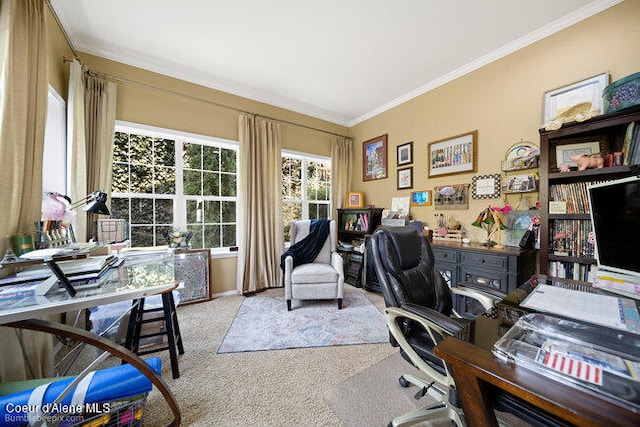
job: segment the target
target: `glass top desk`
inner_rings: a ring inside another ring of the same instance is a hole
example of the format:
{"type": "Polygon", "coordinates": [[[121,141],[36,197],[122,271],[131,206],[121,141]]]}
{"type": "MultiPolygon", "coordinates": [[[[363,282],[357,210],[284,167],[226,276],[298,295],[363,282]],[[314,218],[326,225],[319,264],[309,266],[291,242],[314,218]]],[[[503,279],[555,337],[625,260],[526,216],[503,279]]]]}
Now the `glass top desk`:
{"type": "Polygon", "coordinates": [[[64,313],[69,311],[85,309],[116,302],[133,300],[164,292],[176,287],[174,276],[174,254],[168,251],[165,256],[139,257],[128,259],[120,266],[109,270],[94,283],[77,287],[77,294],[73,297],[63,288],[52,290],[44,296],[31,296],[7,299],[0,301],[0,325],[57,334],[94,346],[117,357],[134,366],[156,386],[173,412],[174,420],[168,425],[179,425],[181,416],[176,402],[171,392],[161,376],[157,374],[139,357],[125,348],[106,339],[79,328],[40,318],[47,316],[64,313]]]}
{"type": "MultiPolygon", "coordinates": [[[[588,426],[606,425],[627,426],[640,426],[640,416],[629,409],[615,404],[586,392],[546,377],[525,367],[503,361],[491,352],[492,344],[506,331],[500,320],[483,317],[479,317],[474,324],[474,345],[452,337],[446,338],[435,347],[435,354],[449,364],[461,399],[467,423],[474,426],[498,426],[493,407],[495,397],[504,393],[515,396],[525,402],[536,411],[542,410],[546,416],[561,424],[588,426]]],[[[512,314],[526,295],[528,285],[524,285],[505,298],[510,301],[507,314],[512,314]]],[[[558,284],[571,288],[587,285],[573,280],[552,278],[558,284]]],[[[536,278],[542,283],[551,279],[537,274],[536,278]]],[[[520,315],[526,314],[523,310],[520,315]]]]}

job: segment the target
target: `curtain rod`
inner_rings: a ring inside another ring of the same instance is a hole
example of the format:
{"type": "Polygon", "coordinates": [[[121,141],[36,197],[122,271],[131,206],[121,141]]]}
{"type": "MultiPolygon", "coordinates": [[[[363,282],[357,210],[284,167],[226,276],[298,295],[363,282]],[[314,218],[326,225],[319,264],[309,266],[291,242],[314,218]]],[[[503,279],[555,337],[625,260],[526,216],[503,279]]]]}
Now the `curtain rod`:
{"type": "MultiPolygon", "coordinates": [[[[173,95],[176,95],[203,102],[242,113],[249,114],[278,122],[312,130],[336,136],[352,139],[350,136],[348,136],[317,128],[289,121],[263,115],[258,113],[247,111],[234,107],[207,99],[151,85],[105,73],[97,72],[87,69],[86,71],[88,74],[105,78],[120,82],[154,90],[173,95]]],[[[64,57],[64,62],[71,62],[72,60],[64,57]]],[[[83,66],[85,65],[80,59],[76,58],[83,66]]]]}

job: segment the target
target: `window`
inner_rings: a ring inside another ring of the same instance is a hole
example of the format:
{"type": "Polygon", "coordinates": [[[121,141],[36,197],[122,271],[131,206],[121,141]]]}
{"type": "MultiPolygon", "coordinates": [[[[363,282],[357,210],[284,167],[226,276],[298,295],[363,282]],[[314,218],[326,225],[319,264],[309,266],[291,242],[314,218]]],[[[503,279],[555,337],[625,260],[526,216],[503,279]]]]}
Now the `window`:
{"type": "Polygon", "coordinates": [[[65,102],[50,84],[48,92],[48,105],[43,154],[43,192],[57,192],[63,194],[67,194],[66,175],[67,171],[66,164],[67,147],[66,146],[66,107],[65,102]]]}
{"type": "Polygon", "coordinates": [[[290,222],[295,220],[325,218],[330,217],[331,173],[331,162],[329,158],[288,152],[282,152],[282,198],[284,237],[286,242],[290,240],[290,222]]]}
{"type": "Polygon", "coordinates": [[[117,124],[115,132],[111,210],[113,218],[126,219],[129,223],[132,246],[167,245],[167,235],[173,228],[192,231],[191,248],[212,248],[214,252],[227,252],[230,247],[236,246],[237,164],[237,152],[238,146],[236,142],[167,130],[161,130],[139,125],[127,125],[117,124]]]}

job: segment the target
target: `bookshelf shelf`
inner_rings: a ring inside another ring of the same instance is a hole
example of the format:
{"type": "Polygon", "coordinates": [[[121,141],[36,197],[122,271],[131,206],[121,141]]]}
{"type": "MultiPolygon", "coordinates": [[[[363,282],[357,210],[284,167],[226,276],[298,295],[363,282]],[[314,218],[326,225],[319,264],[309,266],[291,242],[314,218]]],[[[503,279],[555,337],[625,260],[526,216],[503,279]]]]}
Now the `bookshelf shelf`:
{"type": "Polygon", "coordinates": [[[541,213],[542,219],[540,231],[540,274],[586,281],[590,281],[590,273],[596,263],[589,233],[592,229],[588,201],[588,184],[613,180],[640,173],[639,165],[623,166],[611,166],[598,169],[574,170],[559,173],[556,158],[557,147],[579,142],[598,142],[602,156],[622,151],[629,124],[640,120],[640,105],[611,114],[601,115],[580,123],[576,122],[566,124],[561,128],[554,131],[540,130],[540,159],[539,164],[541,213]],[[549,214],[549,205],[551,201],[566,202],[566,213],[549,214]],[[553,252],[563,252],[569,255],[557,255],[553,252]]]}

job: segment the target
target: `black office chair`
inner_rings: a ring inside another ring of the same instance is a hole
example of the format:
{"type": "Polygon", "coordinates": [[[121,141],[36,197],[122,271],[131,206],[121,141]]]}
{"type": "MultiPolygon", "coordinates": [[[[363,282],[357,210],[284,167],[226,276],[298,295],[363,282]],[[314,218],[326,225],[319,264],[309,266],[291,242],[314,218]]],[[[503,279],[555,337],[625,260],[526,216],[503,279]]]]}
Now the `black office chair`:
{"type": "Polygon", "coordinates": [[[488,286],[468,283],[449,288],[441,274],[434,269],[433,251],[426,237],[413,226],[377,229],[372,237],[373,260],[384,298],[386,307],[384,314],[390,333],[390,341],[393,346],[399,346],[402,357],[411,363],[422,373],[428,376],[430,381],[406,373],[399,380],[401,386],[408,387],[413,384],[420,388],[416,398],[429,394],[439,402],[422,407],[395,418],[389,425],[397,426],[427,420],[450,418],[459,426],[465,425],[463,412],[452,377],[446,364],[433,353],[434,346],[448,335],[468,338],[470,320],[460,318],[453,308],[452,294],[463,295],[475,299],[487,310],[491,310],[506,295],[488,286]]]}

